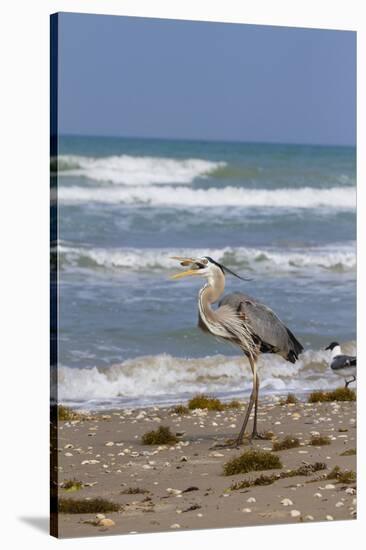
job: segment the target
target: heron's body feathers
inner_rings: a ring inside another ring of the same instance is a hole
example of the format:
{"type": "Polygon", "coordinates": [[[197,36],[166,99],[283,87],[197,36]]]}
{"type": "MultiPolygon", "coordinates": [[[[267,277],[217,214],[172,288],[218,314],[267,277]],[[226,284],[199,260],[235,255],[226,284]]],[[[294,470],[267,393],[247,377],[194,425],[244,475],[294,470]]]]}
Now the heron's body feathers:
{"type": "Polygon", "coordinates": [[[240,318],[242,329],[244,325],[250,333],[251,338],[261,353],[276,353],[293,363],[298,359],[299,354],[303,351],[303,347],[288,328],[284,324],[271,309],[253,298],[245,294],[237,292],[226,295],[220,302],[215,314],[220,315],[220,310],[225,307],[225,314],[228,309],[232,310],[230,314],[240,318]]]}

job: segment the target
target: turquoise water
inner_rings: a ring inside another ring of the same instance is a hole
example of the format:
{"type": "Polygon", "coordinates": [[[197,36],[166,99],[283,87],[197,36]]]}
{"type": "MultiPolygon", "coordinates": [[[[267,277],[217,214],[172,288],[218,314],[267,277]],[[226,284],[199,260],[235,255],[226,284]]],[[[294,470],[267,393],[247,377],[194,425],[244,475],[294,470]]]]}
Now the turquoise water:
{"type": "Polygon", "coordinates": [[[172,282],[168,277],[177,270],[171,255],[209,255],[253,280],[247,284],[228,276],[225,291],[241,290],[256,297],[274,309],[303,343],[307,351],[295,367],[274,356],[262,358],[263,386],[267,391],[331,386],[339,382],[327,374],[325,346],[332,340],[340,340],[354,350],[356,329],[355,324],[356,229],[355,210],[355,148],[338,147],[79,137],[65,137],[60,139],[59,172],[60,330],[60,398],[78,405],[99,406],[108,404],[154,402],[179,399],[196,391],[208,390],[223,395],[249,389],[250,381],[244,360],[238,360],[238,350],[201,333],[196,327],[197,313],[196,303],[200,282],[194,279],[172,282]]]}

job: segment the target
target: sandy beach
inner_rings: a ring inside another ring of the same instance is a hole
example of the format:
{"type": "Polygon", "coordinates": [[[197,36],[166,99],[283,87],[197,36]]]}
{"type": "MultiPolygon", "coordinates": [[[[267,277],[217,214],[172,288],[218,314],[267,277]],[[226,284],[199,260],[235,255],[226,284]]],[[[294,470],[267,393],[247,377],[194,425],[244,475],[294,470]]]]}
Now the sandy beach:
{"type": "Polygon", "coordinates": [[[59,498],[84,499],[104,498],[118,505],[120,511],[103,514],[115,524],[108,526],[96,525],[95,514],[61,513],[59,517],[59,537],[73,537],[243,526],[309,521],[324,521],[352,519],[356,517],[356,483],[325,478],[336,466],[342,471],[356,471],[356,455],[351,454],[356,447],[356,402],[344,402],[281,404],[278,398],[268,397],[262,399],[259,415],[259,431],[273,433],[272,440],[257,440],[251,445],[247,442],[240,448],[218,448],[219,444],[236,435],[239,430],[245,403],[240,408],[217,412],[198,409],[183,415],[176,414],[171,407],[99,412],[83,419],[59,423],[58,448],[59,498]],[[282,469],[257,471],[229,476],[224,475],[223,466],[230,460],[251,449],[272,451],[273,442],[282,440],[286,435],[299,439],[300,447],[273,452],[282,462],[282,469]],[[151,430],[155,430],[160,426],[169,426],[173,434],[178,435],[178,442],[171,445],[142,445],[141,436],[151,430]],[[233,484],[247,480],[254,482],[261,475],[277,474],[279,478],[270,484],[233,489],[233,484]],[[325,469],[310,474],[286,477],[287,471],[321,462],[325,469]],[[330,438],[327,445],[310,445],[311,438],[318,435],[330,438]],[[82,485],[79,490],[66,490],[61,484],[71,480],[79,481],[82,485]]]}

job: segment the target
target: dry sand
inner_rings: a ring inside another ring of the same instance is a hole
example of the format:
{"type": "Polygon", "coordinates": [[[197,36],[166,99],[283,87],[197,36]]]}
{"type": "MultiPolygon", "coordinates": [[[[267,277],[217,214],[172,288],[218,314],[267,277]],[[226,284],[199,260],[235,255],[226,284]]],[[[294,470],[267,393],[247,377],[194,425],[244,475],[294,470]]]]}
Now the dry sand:
{"type": "Polygon", "coordinates": [[[250,448],[272,450],[272,441],[255,441],[250,447],[248,443],[239,449],[212,449],[215,442],[222,442],[238,433],[244,409],[219,412],[197,410],[184,417],[173,413],[170,408],[153,408],[113,411],[95,414],[93,419],[59,423],[58,457],[59,482],[73,478],[91,485],[74,492],[59,489],[59,496],[70,498],[105,498],[121,505],[121,511],[104,514],[116,524],[109,528],[83,523],[94,519],[96,514],[59,514],[59,537],[75,537],[192,529],[200,529],[296,522],[352,519],[356,517],[355,482],[348,485],[323,479],[334,466],[356,471],[356,456],[340,456],[343,451],[356,448],[356,406],[354,402],[284,405],[268,398],[261,401],[258,427],[260,431],[272,430],[278,440],[289,434],[300,439],[301,447],[278,452],[284,469],[271,471],[275,473],[299,467],[304,463],[325,462],[327,469],[307,477],[301,476],[277,480],[273,484],[234,491],[228,490],[233,482],[257,478],[261,471],[227,477],[223,475],[223,464],[250,448]],[[173,432],[180,434],[180,442],[172,446],[147,446],[141,444],[141,435],[160,426],[169,426],[173,432]],[[331,437],[331,444],[320,447],[308,445],[312,433],[331,437]],[[146,494],[123,494],[129,488],[145,489],[146,494]]]}

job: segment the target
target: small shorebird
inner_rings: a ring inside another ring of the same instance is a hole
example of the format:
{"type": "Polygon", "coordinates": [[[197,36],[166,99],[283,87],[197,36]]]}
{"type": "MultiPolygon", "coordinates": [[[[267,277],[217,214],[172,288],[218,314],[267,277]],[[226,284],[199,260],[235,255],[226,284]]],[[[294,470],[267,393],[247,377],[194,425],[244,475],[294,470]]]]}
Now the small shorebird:
{"type": "Polygon", "coordinates": [[[173,280],[189,276],[202,276],[208,281],[201,289],[198,296],[198,325],[202,330],[210,333],[216,337],[237,345],[248,358],[253,376],[253,385],[249,403],[247,407],[243,423],[235,444],[240,445],[242,441],[251,412],[254,404],[254,424],[251,439],[262,438],[257,431],[257,412],[259,389],[259,379],[257,371],[257,361],[260,353],[274,353],[278,354],[291,363],[295,363],[299,355],[303,351],[303,347],[292,333],[270,308],[250,296],[238,292],[229,294],[222,298],[215,310],[211,306],[218,301],[225,288],[225,274],[229,273],[243,280],[248,280],[239,276],[226,267],[209,257],[190,258],[174,257],[180,264],[189,269],[172,276],[173,280]]]}
{"type": "Polygon", "coordinates": [[[331,350],[329,365],[333,372],[338,375],[343,377],[345,381],[345,387],[348,387],[348,385],[356,380],[356,356],[350,356],[342,354],[340,344],[336,342],[332,342],[330,345],[325,348],[325,350],[331,350]]]}

